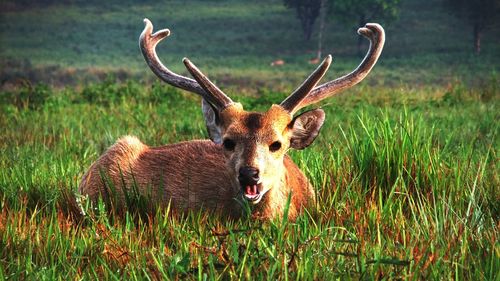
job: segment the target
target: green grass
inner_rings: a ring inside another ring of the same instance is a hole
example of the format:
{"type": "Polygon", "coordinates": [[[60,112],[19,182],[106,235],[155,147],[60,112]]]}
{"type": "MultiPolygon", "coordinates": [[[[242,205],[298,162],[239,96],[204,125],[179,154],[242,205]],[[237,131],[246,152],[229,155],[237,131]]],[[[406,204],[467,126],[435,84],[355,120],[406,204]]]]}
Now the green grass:
{"type": "MultiPolygon", "coordinates": [[[[187,55],[246,109],[263,110],[280,101],[314,69],[306,61],[314,56],[315,40],[303,43],[294,14],[284,8],[281,1],[157,1],[87,4],[60,4],[22,8],[9,1],[0,2],[0,241],[0,280],[103,279],[305,279],[309,280],[356,279],[435,279],[500,280],[500,197],[498,124],[500,45],[497,26],[484,34],[481,56],[472,55],[472,32],[466,24],[442,11],[439,0],[403,0],[400,20],[386,26],[387,44],[380,61],[365,82],[322,104],[328,118],[315,144],[303,151],[290,153],[315,187],[318,203],[293,222],[278,219],[267,222],[246,219],[230,222],[200,212],[181,217],[172,214],[172,210],[151,208],[143,198],[132,198],[125,216],[116,215],[102,204],[83,218],[75,207],[75,192],[82,175],[94,160],[122,135],[133,134],[151,146],[207,137],[198,98],[156,82],[143,60],[136,43],[145,17],[151,18],[156,28],[169,27],[174,34],[157,48],[162,59],[177,72],[186,73],[180,60],[187,55]],[[279,58],[287,62],[282,68],[271,68],[268,63],[279,58]]],[[[324,52],[333,54],[335,61],[325,81],[352,70],[360,61],[355,48],[357,40],[354,27],[327,22],[324,52]]]]}
{"type": "MultiPolygon", "coordinates": [[[[288,91],[297,86],[314,68],[307,63],[315,54],[317,33],[311,42],[303,42],[299,22],[295,17],[294,12],[285,8],[280,0],[255,2],[241,1],[201,1],[146,1],[142,3],[108,1],[104,4],[64,4],[5,9],[1,12],[0,29],[0,75],[9,82],[20,78],[62,86],[81,82],[101,80],[109,73],[116,73],[118,77],[133,77],[154,79],[147,69],[137,44],[138,37],[144,26],[142,20],[145,16],[152,20],[156,29],[170,27],[172,35],[158,46],[158,52],[163,61],[176,72],[187,73],[181,61],[182,57],[189,57],[223,87],[237,94],[242,91],[255,93],[257,89],[266,88],[281,91],[288,91]],[[273,68],[269,64],[276,59],[283,59],[287,62],[283,67],[273,68]]],[[[422,86],[434,84],[445,85],[456,78],[473,84],[493,71],[497,71],[500,64],[500,43],[498,26],[487,31],[483,37],[482,53],[479,57],[472,54],[472,30],[467,23],[447,14],[439,0],[420,1],[416,0],[406,0],[402,2],[400,19],[392,24],[384,24],[387,34],[387,43],[376,72],[366,80],[373,85],[399,86],[403,84],[422,86]]],[[[334,62],[327,78],[337,77],[350,71],[361,59],[357,54],[356,46],[358,38],[355,27],[339,24],[331,17],[325,26],[324,52],[333,54],[334,62]]]]}
{"type": "MultiPolygon", "coordinates": [[[[494,80],[481,87],[469,88],[458,82],[448,88],[411,90],[361,86],[325,104],[327,121],[314,145],[306,150],[292,153],[294,159],[311,180],[317,193],[317,204],[295,222],[278,219],[268,222],[245,219],[233,222],[221,220],[203,213],[192,213],[185,217],[173,216],[169,210],[132,210],[123,217],[107,216],[105,212],[90,213],[83,218],[76,215],[72,199],[81,175],[97,157],[121,135],[134,134],[150,145],[160,145],[182,140],[206,137],[198,100],[192,96],[158,84],[146,87],[132,81],[122,84],[110,80],[76,89],[57,90],[42,86],[1,94],[0,126],[3,130],[0,143],[0,279],[57,279],[62,277],[94,279],[150,278],[211,279],[229,278],[234,279],[377,279],[382,278],[499,280],[500,246],[498,240],[499,205],[498,128],[498,83],[494,80]]],[[[262,110],[282,99],[285,94],[269,92],[258,99],[247,97],[239,99],[249,108],[262,110]]]]}

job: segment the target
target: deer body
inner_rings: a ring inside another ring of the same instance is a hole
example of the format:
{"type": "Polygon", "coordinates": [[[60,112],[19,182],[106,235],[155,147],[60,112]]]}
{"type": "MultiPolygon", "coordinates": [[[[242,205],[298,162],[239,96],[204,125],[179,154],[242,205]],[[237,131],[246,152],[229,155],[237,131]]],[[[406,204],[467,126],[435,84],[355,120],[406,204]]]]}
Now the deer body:
{"type": "Polygon", "coordinates": [[[161,63],[155,51],[157,43],[171,33],[166,29],[153,33],[152,23],[145,18],[146,27],[140,37],[140,46],[146,61],[153,72],[164,81],[174,86],[202,96],[202,111],[211,140],[197,140],[157,147],[149,147],[134,137],[124,137],[107,150],[90,168],[83,178],[79,187],[80,194],[88,195],[94,203],[99,197],[108,198],[114,195],[116,207],[121,208],[127,195],[125,191],[135,186],[140,194],[149,197],[154,204],[171,206],[177,212],[202,209],[212,211],[222,215],[236,218],[242,215],[247,206],[251,206],[252,215],[265,218],[282,217],[289,197],[290,201],[288,217],[293,220],[308,205],[315,202],[314,190],[304,174],[286,154],[289,149],[304,149],[314,141],[325,119],[324,110],[314,109],[294,116],[299,109],[331,96],[363,80],[375,64],[382,51],[384,40],[384,30],[377,24],[369,24],[357,31],[370,40],[370,48],[365,58],[352,73],[315,87],[327,71],[332,59],[329,55],[306,80],[294,92],[278,105],[272,105],[268,111],[262,113],[245,111],[242,105],[233,101],[215,85],[187,58],[182,61],[195,80],[174,73],[161,63]]]}
{"type": "MultiPolygon", "coordinates": [[[[107,200],[110,196],[114,197],[114,202],[124,204],[124,190],[130,190],[134,184],[139,188],[139,192],[151,199],[153,204],[161,206],[168,206],[177,211],[197,211],[201,209],[208,209],[224,217],[239,218],[243,213],[244,209],[243,194],[236,178],[232,177],[228,169],[224,152],[221,146],[216,144],[209,140],[195,140],[157,147],[149,147],[133,136],[127,136],[120,139],[103,154],[90,168],[84,176],[80,185],[79,192],[87,195],[95,202],[100,197],[107,200]],[[111,195],[113,187],[115,193],[111,195]]],[[[254,211],[255,215],[262,218],[272,218],[278,214],[283,214],[289,195],[291,200],[288,212],[290,218],[294,219],[301,210],[310,203],[314,203],[314,191],[307,178],[288,156],[283,161],[283,169],[285,173],[279,180],[279,185],[272,188],[263,201],[254,211]]],[[[117,208],[124,207],[118,204],[117,208]]]]}

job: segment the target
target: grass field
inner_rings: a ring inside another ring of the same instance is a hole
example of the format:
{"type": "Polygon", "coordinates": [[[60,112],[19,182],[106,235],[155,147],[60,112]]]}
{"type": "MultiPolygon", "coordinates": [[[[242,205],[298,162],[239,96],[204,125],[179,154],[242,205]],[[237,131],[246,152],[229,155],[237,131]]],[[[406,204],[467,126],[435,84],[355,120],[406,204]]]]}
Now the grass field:
{"type": "MultiPolygon", "coordinates": [[[[362,87],[324,106],[328,120],[315,145],[305,151],[291,154],[313,182],[318,196],[318,205],[293,223],[279,220],[263,223],[250,220],[223,222],[201,213],[182,218],[168,216],[168,210],[134,210],[122,220],[98,215],[71,220],[71,205],[67,202],[85,169],[118,137],[125,134],[136,134],[148,144],[157,145],[188,139],[205,137],[198,101],[192,97],[156,84],[150,89],[133,82],[122,85],[110,81],[78,90],[55,91],[41,87],[29,90],[32,97],[47,97],[29,102],[20,94],[16,103],[3,101],[0,124],[5,129],[1,137],[0,214],[0,277],[5,278],[53,279],[57,276],[123,278],[159,277],[200,279],[237,278],[302,278],[306,279],[355,278],[479,279],[498,280],[499,256],[498,229],[499,214],[498,141],[498,80],[481,89],[468,89],[459,84],[444,92],[432,90],[420,91],[409,97],[406,90],[390,90],[362,87]],[[146,221],[137,219],[136,212],[150,216],[146,221]]],[[[256,109],[264,109],[269,102],[278,102],[283,94],[267,94],[260,99],[244,98],[242,102],[256,109]]]]}
{"type": "MultiPolygon", "coordinates": [[[[37,7],[4,9],[0,22],[0,73],[5,81],[20,78],[63,86],[68,85],[77,85],[81,82],[99,81],[109,73],[115,73],[117,77],[154,80],[145,65],[137,43],[138,37],[144,26],[142,20],[145,16],[151,19],[156,29],[170,28],[173,34],[158,46],[158,52],[164,62],[177,72],[187,73],[181,61],[182,57],[189,57],[223,87],[236,93],[242,91],[254,93],[258,87],[288,92],[305,78],[313,68],[307,61],[315,56],[317,33],[311,42],[303,42],[299,22],[295,17],[294,12],[286,9],[279,0],[254,2],[241,1],[145,1],[140,4],[124,4],[118,1],[109,1],[101,5],[90,4],[72,5],[65,4],[37,7]],[[282,68],[272,68],[269,63],[282,58],[286,63],[282,68]]],[[[439,0],[404,0],[402,4],[400,19],[392,24],[384,24],[387,32],[387,44],[376,71],[366,82],[372,85],[398,86],[402,84],[418,87],[428,85],[445,85],[452,80],[461,80],[471,84],[497,70],[500,63],[500,26],[493,27],[483,35],[481,56],[472,55],[472,29],[465,22],[447,14],[439,0]]],[[[324,54],[331,53],[335,60],[327,77],[332,78],[348,72],[358,64],[356,26],[342,25],[329,18],[325,27],[324,54]]]]}
{"type": "MultiPolygon", "coordinates": [[[[500,38],[495,38],[493,31],[485,35],[482,56],[468,55],[469,44],[466,26],[439,10],[438,1],[404,0],[401,20],[386,28],[389,40],[383,57],[367,81],[322,104],[328,118],[315,144],[303,151],[290,154],[312,182],[317,194],[317,204],[293,222],[279,219],[266,222],[250,219],[226,221],[198,212],[180,218],[167,209],[131,208],[125,216],[108,215],[103,211],[80,216],[74,206],[74,193],[83,173],[97,157],[121,135],[132,134],[151,146],[207,137],[198,98],[156,82],[143,62],[136,43],[145,16],[150,17],[157,27],[170,27],[175,34],[161,46],[160,55],[182,73],[180,58],[188,55],[248,109],[263,110],[283,99],[313,67],[307,63],[315,43],[303,43],[297,33],[298,23],[278,0],[266,5],[234,0],[221,2],[193,1],[121,5],[105,3],[100,9],[92,5],[58,5],[1,11],[1,86],[0,97],[0,280],[109,279],[268,279],[330,280],[335,279],[500,280],[500,180],[499,176],[500,38]],[[288,64],[278,69],[267,66],[276,58],[284,58],[288,64]]],[[[352,28],[329,23],[326,45],[334,55],[334,66],[327,79],[348,71],[360,61],[353,48],[357,39],[352,28]]]]}

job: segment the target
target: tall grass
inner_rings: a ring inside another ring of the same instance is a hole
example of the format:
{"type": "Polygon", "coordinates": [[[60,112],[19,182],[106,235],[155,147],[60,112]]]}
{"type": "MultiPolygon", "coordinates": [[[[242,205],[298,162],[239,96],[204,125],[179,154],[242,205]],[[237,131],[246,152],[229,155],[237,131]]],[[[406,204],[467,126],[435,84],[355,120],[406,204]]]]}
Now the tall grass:
{"type": "MultiPolygon", "coordinates": [[[[307,175],[317,191],[317,203],[294,222],[278,219],[266,222],[251,218],[235,221],[225,221],[203,212],[177,215],[169,208],[138,209],[132,198],[124,216],[111,216],[103,201],[95,213],[84,203],[85,217],[75,206],[75,191],[82,174],[97,157],[121,135],[134,134],[151,146],[206,136],[198,100],[190,95],[159,84],[145,87],[132,80],[121,84],[110,80],[76,89],[55,90],[49,87],[37,86],[1,94],[0,127],[4,130],[0,137],[0,279],[56,279],[67,276],[73,279],[222,279],[396,279],[454,279],[497,280],[500,266],[498,231],[500,197],[498,171],[498,88],[494,81],[477,88],[470,88],[459,83],[446,88],[399,89],[361,87],[323,106],[327,114],[327,121],[314,145],[304,151],[290,153],[307,175]]],[[[272,102],[279,102],[285,95],[281,93],[267,92],[261,98],[239,97],[247,109],[263,110],[272,102]]]]}

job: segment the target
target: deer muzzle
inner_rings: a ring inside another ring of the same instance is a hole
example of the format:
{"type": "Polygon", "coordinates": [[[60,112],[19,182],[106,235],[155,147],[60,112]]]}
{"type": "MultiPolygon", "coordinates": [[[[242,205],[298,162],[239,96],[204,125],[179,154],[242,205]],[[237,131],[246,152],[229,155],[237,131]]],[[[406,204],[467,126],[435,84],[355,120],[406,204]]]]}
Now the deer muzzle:
{"type": "Polygon", "coordinates": [[[243,192],[244,198],[251,202],[251,203],[256,204],[261,201],[263,194],[264,196],[262,183],[260,181],[259,170],[253,167],[246,166],[239,169],[239,174],[238,179],[243,192]]]}

